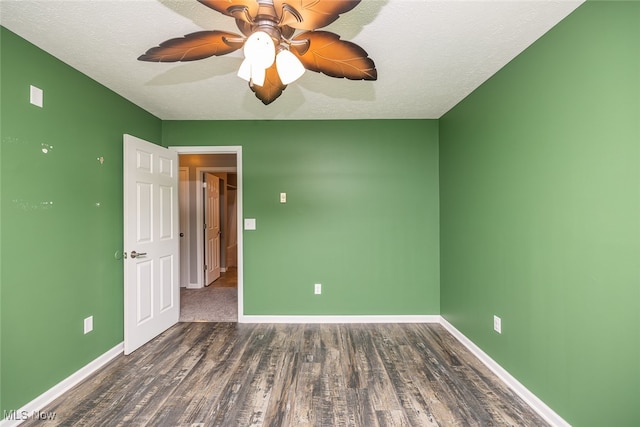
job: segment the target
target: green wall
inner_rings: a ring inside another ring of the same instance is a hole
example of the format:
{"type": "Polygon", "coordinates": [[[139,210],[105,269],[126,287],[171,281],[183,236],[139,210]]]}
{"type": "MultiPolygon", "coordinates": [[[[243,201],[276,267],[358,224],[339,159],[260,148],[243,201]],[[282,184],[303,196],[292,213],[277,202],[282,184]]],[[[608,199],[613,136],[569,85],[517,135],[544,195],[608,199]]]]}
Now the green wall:
{"type": "Polygon", "coordinates": [[[0,35],[0,225],[0,410],[17,409],[122,341],[122,265],[113,254],[122,247],[122,133],[172,145],[243,145],[244,216],[257,218],[258,230],[245,233],[245,315],[377,314],[441,314],[574,426],[639,425],[640,293],[640,3],[636,2],[587,2],[439,121],[426,120],[189,122],[159,120],[2,28],[0,35]],[[44,88],[44,110],[28,104],[29,84],[44,88]],[[82,335],[82,318],[94,315],[95,332],[82,335]],[[503,318],[503,335],[491,331],[493,313],[503,318]],[[311,285],[323,282],[323,296],[313,296],[311,285]],[[288,204],[278,204],[278,193],[288,192],[288,204]]]}
{"type": "Polygon", "coordinates": [[[258,230],[245,234],[245,314],[312,315],[316,314],[411,315],[439,314],[438,123],[429,120],[297,122],[163,122],[3,28],[2,33],[0,205],[2,222],[0,303],[2,399],[0,411],[18,409],[123,340],[123,265],[113,255],[122,248],[122,133],[128,133],[167,145],[243,145],[245,215],[258,219],[258,230]],[[29,84],[44,89],[44,109],[29,104],[29,84]],[[94,315],[94,332],[83,335],[83,318],[94,315]],[[315,282],[323,283],[323,295],[315,297],[311,291],[315,282]],[[288,204],[280,205],[277,194],[288,192],[288,204]]]}
{"type": "Polygon", "coordinates": [[[386,121],[261,121],[243,122],[163,121],[163,144],[167,146],[190,145],[242,145],[244,217],[257,219],[257,230],[244,233],[244,314],[252,315],[439,315],[438,122],[431,120],[390,120],[386,121]],[[313,294],[313,283],[323,283],[323,292],[320,297],[313,294]],[[287,204],[279,204],[279,192],[287,192],[287,204]]]}
{"type": "Polygon", "coordinates": [[[123,278],[122,261],[115,260],[114,253],[122,248],[122,134],[129,133],[151,140],[161,141],[161,121],[3,28],[1,32],[1,159],[0,164],[2,236],[0,246],[2,254],[0,292],[2,401],[0,411],[17,409],[121,342],[123,338],[123,278]],[[44,90],[44,109],[29,104],[29,85],[34,85],[44,90]],[[94,315],[94,332],[83,335],[83,318],[94,315]],[[104,164],[99,164],[98,157],[104,157],[104,164]]]}
{"type": "Polygon", "coordinates": [[[640,2],[587,2],[440,120],[441,266],[441,308],[443,316],[574,426],[640,426],[640,185],[640,2]],[[502,317],[502,336],[492,332],[492,315],[502,317]]]}

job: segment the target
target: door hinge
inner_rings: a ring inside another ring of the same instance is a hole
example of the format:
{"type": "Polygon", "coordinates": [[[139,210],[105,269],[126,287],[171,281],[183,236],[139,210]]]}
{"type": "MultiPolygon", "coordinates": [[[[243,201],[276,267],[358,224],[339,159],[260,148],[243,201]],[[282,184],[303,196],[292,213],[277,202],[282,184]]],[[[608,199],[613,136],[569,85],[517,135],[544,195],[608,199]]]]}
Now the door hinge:
{"type": "Polygon", "coordinates": [[[201,188],[207,188],[207,183],[206,182],[202,182],[202,186],[204,186],[201,188]]]}
{"type": "Polygon", "coordinates": [[[207,266],[205,263],[204,267],[204,271],[207,271],[207,266]]]}

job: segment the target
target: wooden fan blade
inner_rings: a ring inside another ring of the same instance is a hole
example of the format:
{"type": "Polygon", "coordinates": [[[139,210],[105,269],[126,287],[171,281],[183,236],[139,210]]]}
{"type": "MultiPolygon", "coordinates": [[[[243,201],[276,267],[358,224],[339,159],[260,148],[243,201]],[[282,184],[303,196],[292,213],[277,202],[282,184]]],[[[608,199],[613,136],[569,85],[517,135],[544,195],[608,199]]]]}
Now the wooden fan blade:
{"type": "Polygon", "coordinates": [[[265,82],[264,82],[263,86],[250,85],[251,90],[255,93],[256,97],[261,100],[263,104],[268,105],[280,96],[286,87],[281,81],[276,68],[275,62],[270,68],[266,70],[265,82]]]}
{"type": "Polygon", "coordinates": [[[143,55],[137,59],[141,61],[160,62],[192,61],[206,58],[212,56],[218,56],[230,53],[240,48],[242,44],[234,43],[228,44],[224,39],[236,39],[241,36],[235,34],[222,31],[203,31],[189,34],[181,38],[176,38],[165,41],[158,46],[150,49],[143,55]]]}
{"type": "Polygon", "coordinates": [[[314,30],[328,25],[338,19],[340,14],[347,12],[354,8],[361,0],[274,0],[274,4],[276,11],[279,15],[280,22],[279,25],[288,25],[294,28],[302,30],[314,30]]]}
{"type": "Polygon", "coordinates": [[[313,71],[320,72],[332,77],[356,80],[377,80],[377,72],[373,60],[369,58],[367,52],[359,46],[351,42],[341,40],[337,34],[324,31],[314,31],[303,33],[295,37],[294,40],[309,40],[309,49],[303,55],[295,49],[290,50],[300,60],[306,69],[313,71]]]}
{"type": "Polygon", "coordinates": [[[258,8],[258,2],[255,0],[197,0],[201,3],[208,7],[221,13],[249,23],[252,23],[257,14],[258,8]]]}

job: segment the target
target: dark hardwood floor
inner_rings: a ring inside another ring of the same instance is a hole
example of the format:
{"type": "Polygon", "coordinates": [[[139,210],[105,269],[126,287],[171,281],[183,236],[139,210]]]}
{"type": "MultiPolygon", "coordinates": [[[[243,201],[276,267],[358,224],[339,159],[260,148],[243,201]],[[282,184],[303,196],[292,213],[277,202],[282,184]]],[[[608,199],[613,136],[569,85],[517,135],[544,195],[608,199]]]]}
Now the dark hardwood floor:
{"type": "Polygon", "coordinates": [[[131,355],[118,357],[98,372],[42,410],[56,413],[55,421],[28,420],[24,426],[56,425],[76,426],[459,426],[547,426],[545,422],[439,324],[308,324],[304,325],[209,323],[179,323],[131,355]]]}

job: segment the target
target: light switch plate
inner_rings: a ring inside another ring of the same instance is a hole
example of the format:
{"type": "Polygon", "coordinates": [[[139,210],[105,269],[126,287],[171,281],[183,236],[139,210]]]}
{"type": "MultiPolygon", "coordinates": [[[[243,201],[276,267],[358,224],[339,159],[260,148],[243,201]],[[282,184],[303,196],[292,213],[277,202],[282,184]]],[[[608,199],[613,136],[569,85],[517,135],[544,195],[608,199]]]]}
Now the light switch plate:
{"type": "Polygon", "coordinates": [[[43,93],[42,89],[39,88],[32,85],[30,87],[30,103],[41,108],[43,107],[43,93]]]}
{"type": "Polygon", "coordinates": [[[494,331],[498,333],[499,334],[501,334],[501,318],[495,315],[494,316],[494,331]]]}
{"type": "Polygon", "coordinates": [[[93,329],[93,316],[90,316],[84,319],[84,334],[86,334],[92,331],[93,329]]]}
{"type": "Polygon", "coordinates": [[[280,193],[280,203],[286,203],[286,195],[287,197],[286,193],[282,192],[284,193],[280,193]]]}
{"type": "Polygon", "coordinates": [[[247,230],[256,230],[256,219],[254,218],[245,218],[244,223],[244,229],[247,230]]]}

